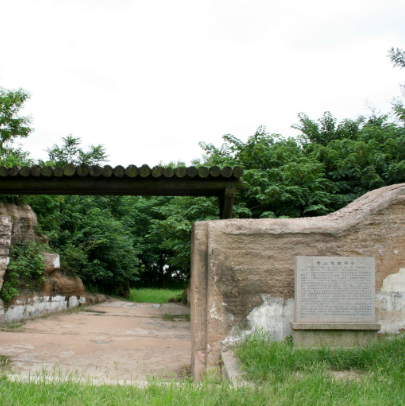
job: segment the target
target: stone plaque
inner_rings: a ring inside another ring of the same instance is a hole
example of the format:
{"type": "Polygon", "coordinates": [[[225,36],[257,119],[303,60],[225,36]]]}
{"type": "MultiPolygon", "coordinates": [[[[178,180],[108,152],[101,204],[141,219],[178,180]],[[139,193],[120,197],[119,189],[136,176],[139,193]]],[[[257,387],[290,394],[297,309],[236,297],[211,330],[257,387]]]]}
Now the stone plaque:
{"type": "Polygon", "coordinates": [[[302,323],[344,323],[375,322],[375,308],[374,304],[375,290],[375,259],[371,257],[306,257],[300,256],[295,258],[295,322],[302,323]]]}

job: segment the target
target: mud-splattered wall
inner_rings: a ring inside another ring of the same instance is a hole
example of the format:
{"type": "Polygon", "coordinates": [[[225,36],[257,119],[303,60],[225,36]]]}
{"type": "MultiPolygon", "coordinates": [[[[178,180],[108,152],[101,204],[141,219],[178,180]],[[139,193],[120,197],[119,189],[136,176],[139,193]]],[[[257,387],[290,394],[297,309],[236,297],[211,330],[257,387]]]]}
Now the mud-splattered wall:
{"type": "Polygon", "coordinates": [[[371,256],[376,258],[376,310],[377,322],[382,324],[382,330],[394,333],[405,327],[405,183],[372,191],[338,212],[326,216],[313,218],[288,219],[227,220],[195,223],[192,234],[192,274],[191,285],[192,371],[197,380],[206,367],[216,367],[220,364],[221,348],[243,335],[257,328],[263,328],[278,340],[292,334],[288,322],[293,319],[294,287],[294,256],[371,256]]]}

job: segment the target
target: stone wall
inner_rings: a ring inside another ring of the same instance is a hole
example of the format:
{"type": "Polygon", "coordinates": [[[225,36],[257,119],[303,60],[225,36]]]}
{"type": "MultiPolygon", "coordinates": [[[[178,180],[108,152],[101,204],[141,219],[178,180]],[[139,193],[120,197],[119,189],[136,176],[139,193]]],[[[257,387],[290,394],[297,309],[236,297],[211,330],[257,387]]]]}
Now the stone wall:
{"type": "Polygon", "coordinates": [[[291,334],[289,321],[293,320],[294,288],[294,256],[363,256],[376,257],[376,308],[377,322],[382,323],[382,331],[397,332],[405,327],[405,183],[387,187],[370,192],[338,212],[323,217],[292,219],[226,220],[194,223],[192,235],[191,320],[192,324],[192,370],[196,379],[206,367],[217,367],[220,362],[221,348],[255,329],[262,328],[277,339],[282,339],[291,334]]]}

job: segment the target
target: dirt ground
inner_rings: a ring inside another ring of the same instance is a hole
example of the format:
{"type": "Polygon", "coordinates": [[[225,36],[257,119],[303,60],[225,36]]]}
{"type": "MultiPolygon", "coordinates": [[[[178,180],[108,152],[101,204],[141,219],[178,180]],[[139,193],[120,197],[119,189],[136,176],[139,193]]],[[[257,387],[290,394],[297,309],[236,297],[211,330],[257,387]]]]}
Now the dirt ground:
{"type": "Polygon", "coordinates": [[[123,380],[144,381],[149,376],[157,376],[164,380],[175,379],[180,380],[189,371],[191,359],[190,324],[188,320],[189,308],[184,306],[172,303],[162,304],[145,304],[113,300],[111,299],[104,303],[83,308],[79,311],[69,312],[28,321],[20,327],[16,328],[12,326],[4,327],[0,332],[0,356],[10,357],[12,372],[25,375],[39,373],[46,369],[46,374],[50,376],[55,369],[65,374],[76,370],[78,374],[102,380],[123,380]]]}

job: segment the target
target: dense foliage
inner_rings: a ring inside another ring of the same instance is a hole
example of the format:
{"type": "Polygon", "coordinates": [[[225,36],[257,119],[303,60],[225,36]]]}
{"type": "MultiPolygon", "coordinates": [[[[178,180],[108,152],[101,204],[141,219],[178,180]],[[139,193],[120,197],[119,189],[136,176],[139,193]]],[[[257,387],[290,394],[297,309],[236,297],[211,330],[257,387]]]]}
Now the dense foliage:
{"type": "Polygon", "coordinates": [[[3,286],[1,292],[1,299],[7,304],[23,290],[29,290],[34,291],[40,289],[45,280],[43,275],[45,267],[41,253],[44,251],[44,247],[34,242],[20,242],[10,247],[10,260],[5,277],[3,286]]]}
{"type": "Polygon", "coordinates": [[[266,133],[262,127],[245,143],[230,135],[224,136],[225,143],[220,149],[210,145],[201,144],[206,153],[206,163],[240,165],[245,168],[244,180],[246,186],[239,201],[247,210],[243,211],[253,217],[278,217],[282,216],[295,217],[319,215],[337,210],[368,191],[389,184],[403,182],[405,178],[404,166],[405,162],[405,128],[389,121],[387,116],[363,118],[356,120],[345,120],[338,124],[328,111],[317,123],[303,114],[299,114],[299,123],[293,127],[301,132],[301,137],[285,139],[279,135],[266,133]]]}
{"type": "Polygon", "coordinates": [[[29,125],[31,121],[30,117],[26,116],[21,116],[19,113],[25,101],[29,98],[29,94],[21,89],[14,91],[7,90],[1,87],[0,88],[0,154],[1,158],[5,157],[10,150],[11,152],[11,146],[16,138],[25,138],[32,132],[32,128],[29,125]]]}
{"type": "Polygon", "coordinates": [[[21,164],[22,162],[33,163],[28,158],[29,153],[22,151],[21,147],[16,147],[14,144],[17,139],[27,137],[33,130],[30,126],[31,118],[27,116],[21,116],[20,111],[23,107],[23,105],[30,97],[28,93],[21,89],[15,90],[7,90],[0,86],[0,164],[6,166],[10,167],[21,164]]]}
{"type": "MultiPolygon", "coordinates": [[[[338,122],[329,111],[316,121],[301,113],[294,128],[300,133],[296,138],[286,138],[278,134],[271,134],[262,126],[245,142],[231,135],[225,135],[221,146],[201,143],[203,158],[193,161],[195,165],[242,166],[245,171],[243,177],[245,188],[236,198],[233,215],[237,218],[264,218],[316,216],[336,211],[370,190],[392,184],[405,182],[405,131],[402,99],[396,99],[393,106],[393,119],[388,115],[361,117],[338,122]]],[[[218,219],[219,209],[215,198],[110,196],[31,196],[23,200],[32,206],[38,217],[40,231],[49,237],[52,249],[60,252],[64,271],[81,277],[87,288],[118,294],[129,294],[129,286],[166,287],[183,287],[189,274],[190,260],[190,235],[193,222],[218,219]]],[[[28,154],[17,148],[12,148],[10,143],[14,138],[27,136],[30,131],[28,118],[18,116],[19,109],[28,96],[23,91],[9,92],[2,89],[0,95],[0,161],[5,166],[31,164],[28,154]]],[[[105,164],[108,155],[101,145],[82,149],[80,139],[68,136],[62,139],[62,144],[47,149],[48,159],[40,165],[62,166],[69,163],[105,164]]],[[[389,56],[396,67],[405,67],[404,51],[391,49],[389,56]]]]}

